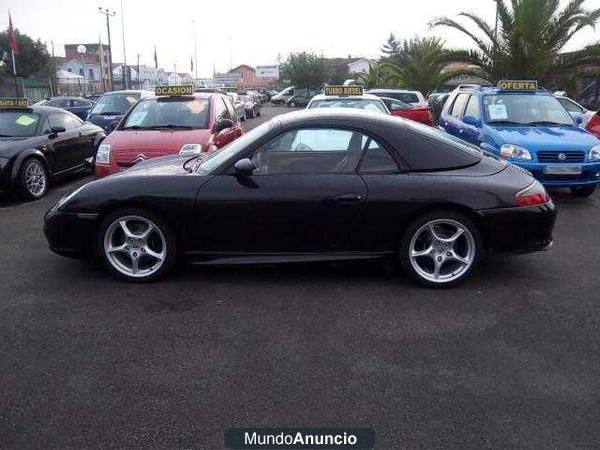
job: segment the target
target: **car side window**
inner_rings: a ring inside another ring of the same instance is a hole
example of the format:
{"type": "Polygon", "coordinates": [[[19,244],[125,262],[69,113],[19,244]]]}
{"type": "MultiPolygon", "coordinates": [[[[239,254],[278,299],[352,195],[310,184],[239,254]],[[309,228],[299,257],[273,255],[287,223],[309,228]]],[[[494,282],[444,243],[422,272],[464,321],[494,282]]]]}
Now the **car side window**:
{"type": "Polygon", "coordinates": [[[43,135],[47,135],[51,133],[51,126],[48,117],[46,117],[43,122],[42,125],[42,130],[41,134],[43,135]]]}
{"type": "Polygon", "coordinates": [[[583,113],[583,109],[573,102],[568,99],[564,98],[560,98],[559,101],[565,108],[568,112],[581,113],[583,113]]]}
{"type": "Polygon", "coordinates": [[[229,116],[228,118],[232,120],[234,123],[238,123],[237,115],[233,106],[230,99],[228,98],[222,98],[225,103],[226,109],[229,116]]]}
{"type": "Polygon", "coordinates": [[[363,141],[365,137],[362,133],[345,129],[327,128],[301,128],[284,133],[265,144],[257,151],[253,158],[256,175],[307,174],[341,174],[354,173],[363,153],[363,141]]]}
{"type": "Polygon", "coordinates": [[[464,110],[470,94],[466,94],[462,93],[457,96],[452,107],[450,111],[450,115],[456,118],[458,118],[462,117],[462,114],[464,110]]]}
{"type": "Polygon", "coordinates": [[[70,106],[70,100],[68,99],[53,99],[49,101],[48,101],[45,106],[55,107],[60,108],[65,108],[70,106]]]}
{"type": "Polygon", "coordinates": [[[73,100],[73,106],[76,107],[87,107],[91,105],[91,103],[87,101],[81,100],[73,100]]]}
{"type": "Polygon", "coordinates": [[[221,98],[217,98],[215,102],[215,121],[217,122],[222,119],[227,118],[228,113],[224,102],[223,102],[221,98]]]}
{"type": "Polygon", "coordinates": [[[467,103],[466,108],[464,114],[464,116],[471,116],[477,118],[481,117],[480,116],[479,100],[477,96],[475,95],[471,95],[467,103]]]}
{"type": "Polygon", "coordinates": [[[364,155],[359,167],[359,172],[363,174],[390,173],[398,172],[399,168],[396,162],[386,149],[382,146],[374,139],[365,135],[363,138],[363,145],[364,155]]]}
{"type": "Polygon", "coordinates": [[[81,126],[83,122],[80,121],[76,118],[68,114],[54,113],[49,115],[49,120],[51,128],[58,127],[63,127],[67,130],[75,129],[81,126]]]}

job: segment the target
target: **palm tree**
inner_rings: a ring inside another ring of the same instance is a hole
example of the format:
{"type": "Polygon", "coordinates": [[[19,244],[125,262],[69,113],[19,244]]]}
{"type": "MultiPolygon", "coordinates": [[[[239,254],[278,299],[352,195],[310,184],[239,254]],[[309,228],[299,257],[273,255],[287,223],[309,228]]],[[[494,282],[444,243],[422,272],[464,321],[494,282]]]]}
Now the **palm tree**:
{"type": "Polygon", "coordinates": [[[445,57],[446,52],[444,41],[437,37],[414,38],[403,41],[399,47],[395,57],[396,63],[387,62],[381,63],[381,68],[386,72],[385,81],[389,84],[399,87],[404,87],[417,90],[426,95],[440,87],[450,80],[460,75],[474,75],[473,71],[469,70],[454,71],[450,72],[444,70],[447,61],[445,57]]]}
{"type": "Polygon", "coordinates": [[[600,9],[588,10],[583,7],[585,0],[571,0],[564,8],[560,9],[558,0],[496,0],[499,21],[497,30],[476,14],[464,12],[459,15],[472,24],[472,29],[453,19],[445,17],[438,18],[431,23],[432,27],[444,26],[458,30],[470,38],[476,46],[476,50],[460,50],[449,52],[444,56],[448,60],[470,63],[480,69],[482,77],[494,83],[504,78],[536,79],[543,85],[550,87],[572,77],[575,73],[597,75],[600,64],[600,45],[596,44],[574,52],[562,53],[565,47],[578,32],[587,27],[593,27],[600,17],[600,9]]]}
{"type": "Polygon", "coordinates": [[[356,78],[357,82],[365,86],[365,88],[370,89],[382,86],[384,78],[384,71],[379,64],[375,64],[370,66],[368,71],[364,71],[358,74],[356,78]]]}

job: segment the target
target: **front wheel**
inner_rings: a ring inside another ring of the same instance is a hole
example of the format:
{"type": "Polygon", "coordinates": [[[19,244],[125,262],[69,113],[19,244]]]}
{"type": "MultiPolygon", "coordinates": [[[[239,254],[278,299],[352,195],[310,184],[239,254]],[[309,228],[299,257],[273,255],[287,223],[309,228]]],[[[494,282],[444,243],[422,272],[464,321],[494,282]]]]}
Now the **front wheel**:
{"type": "Polygon", "coordinates": [[[480,233],[474,223],[461,213],[437,211],[422,216],[410,224],[401,240],[399,258],[404,271],[420,284],[429,287],[446,287],[455,285],[461,282],[470,275],[479,262],[483,246],[480,233]]]}
{"type": "Polygon", "coordinates": [[[572,195],[576,197],[588,197],[592,195],[595,191],[596,189],[596,185],[587,185],[585,186],[575,186],[570,188],[571,190],[572,195]]]}
{"type": "Polygon", "coordinates": [[[20,197],[24,200],[36,200],[44,196],[48,188],[48,173],[43,163],[37,158],[31,157],[24,161],[20,168],[18,178],[17,180],[20,197]]]}
{"type": "Polygon", "coordinates": [[[167,274],[173,267],[177,259],[177,247],[175,234],[169,224],[159,216],[143,209],[135,208],[127,208],[115,212],[107,216],[103,221],[99,229],[97,237],[98,252],[103,263],[114,276],[123,280],[133,282],[145,282],[154,280],[167,274]]]}
{"type": "Polygon", "coordinates": [[[260,117],[261,113],[260,108],[259,108],[256,113],[256,116],[259,117],[260,117]]]}

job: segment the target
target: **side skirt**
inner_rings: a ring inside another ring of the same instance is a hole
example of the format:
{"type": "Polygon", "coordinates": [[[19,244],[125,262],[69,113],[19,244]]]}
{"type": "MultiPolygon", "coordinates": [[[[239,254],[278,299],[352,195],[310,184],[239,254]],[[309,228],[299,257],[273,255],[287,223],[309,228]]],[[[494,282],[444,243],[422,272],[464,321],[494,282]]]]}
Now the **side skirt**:
{"type": "Polygon", "coordinates": [[[231,252],[217,253],[197,251],[185,252],[187,260],[191,263],[197,265],[230,265],[253,264],[273,264],[292,263],[313,262],[336,261],[366,260],[377,259],[393,256],[393,252],[364,253],[348,252],[310,253],[249,253],[231,252]]]}

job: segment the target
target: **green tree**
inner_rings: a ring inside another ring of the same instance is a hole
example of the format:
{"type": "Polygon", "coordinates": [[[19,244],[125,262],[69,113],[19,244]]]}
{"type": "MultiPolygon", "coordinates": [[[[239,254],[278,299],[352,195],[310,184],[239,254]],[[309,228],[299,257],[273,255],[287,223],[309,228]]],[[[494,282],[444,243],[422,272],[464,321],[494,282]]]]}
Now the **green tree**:
{"type": "Polygon", "coordinates": [[[435,37],[415,38],[404,40],[399,47],[395,63],[384,62],[381,65],[386,72],[385,81],[392,85],[405,88],[415,89],[426,95],[439,88],[448,81],[460,75],[476,75],[470,70],[454,71],[450,72],[444,71],[447,59],[445,58],[446,52],[443,39],[435,37]]]}
{"type": "Polygon", "coordinates": [[[460,31],[474,42],[476,50],[457,50],[446,54],[446,59],[470,63],[480,68],[481,76],[494,83],[503,78],[537,79],[541,84],[549,87],[573,78],[575,73],[597,75],[600,64],[600,44],[590,45],[580,50],[568,53],[562,53],[565,47],[579,31],[587,27],[594,27],[600,16],[600,9],[590,10],[583,7],[585,0],[571,0],[561,9],[558,0],[497,0],[499,25],[496,33],[495,26],[488,23],[476,14],[465,12],[460,14],[472,27],[467,26],[456,20],[445,17],[438,18],[430,24],[434,27],[448,27],[460,31]]]}
{"type": "Polygon", "coordinates": [[[312,53],[304,52],[298,53],[291,53],[282,65],[282,72],[284,77],[293,85],[297,88],[314,89],[321,88],[328,78],[328,71],[324,58],[312,53]]]}
{"type": "Polygon", "coordinates": [[[370,89],[380,87],[384,85],[384,81],[387,77],[387,72],[384,67],[378,64],[375,64],[370,66],[369,70],[361,72],[356,78],[358,83],[363,84],[365,88],[370,89]]]}
{"type": "Polygon", "coordinates": [[[392,62],[396,63],[399,61],[397,60],[400,50],[401,43],[398,41],[393,33],[390,33],[390,35],[384,44],[382,45],[381,50],[384,56],[382,57],[388,62],[392,62]]]}
{"type": "MultiPolygon", "coordinates": [[[[19,48],[19,52],[15,56],[17,71],[17,76],[26,77],[48,77],[51,71],[50,64],[50,56],[44,44],[39,40],[34,40],[27,35],[15,30],[16,37],[19,48]]],[[[12,57],[8,41],[8,28],[0,33],[0,75],[4,77],[13,75],[12,57]]]]}

